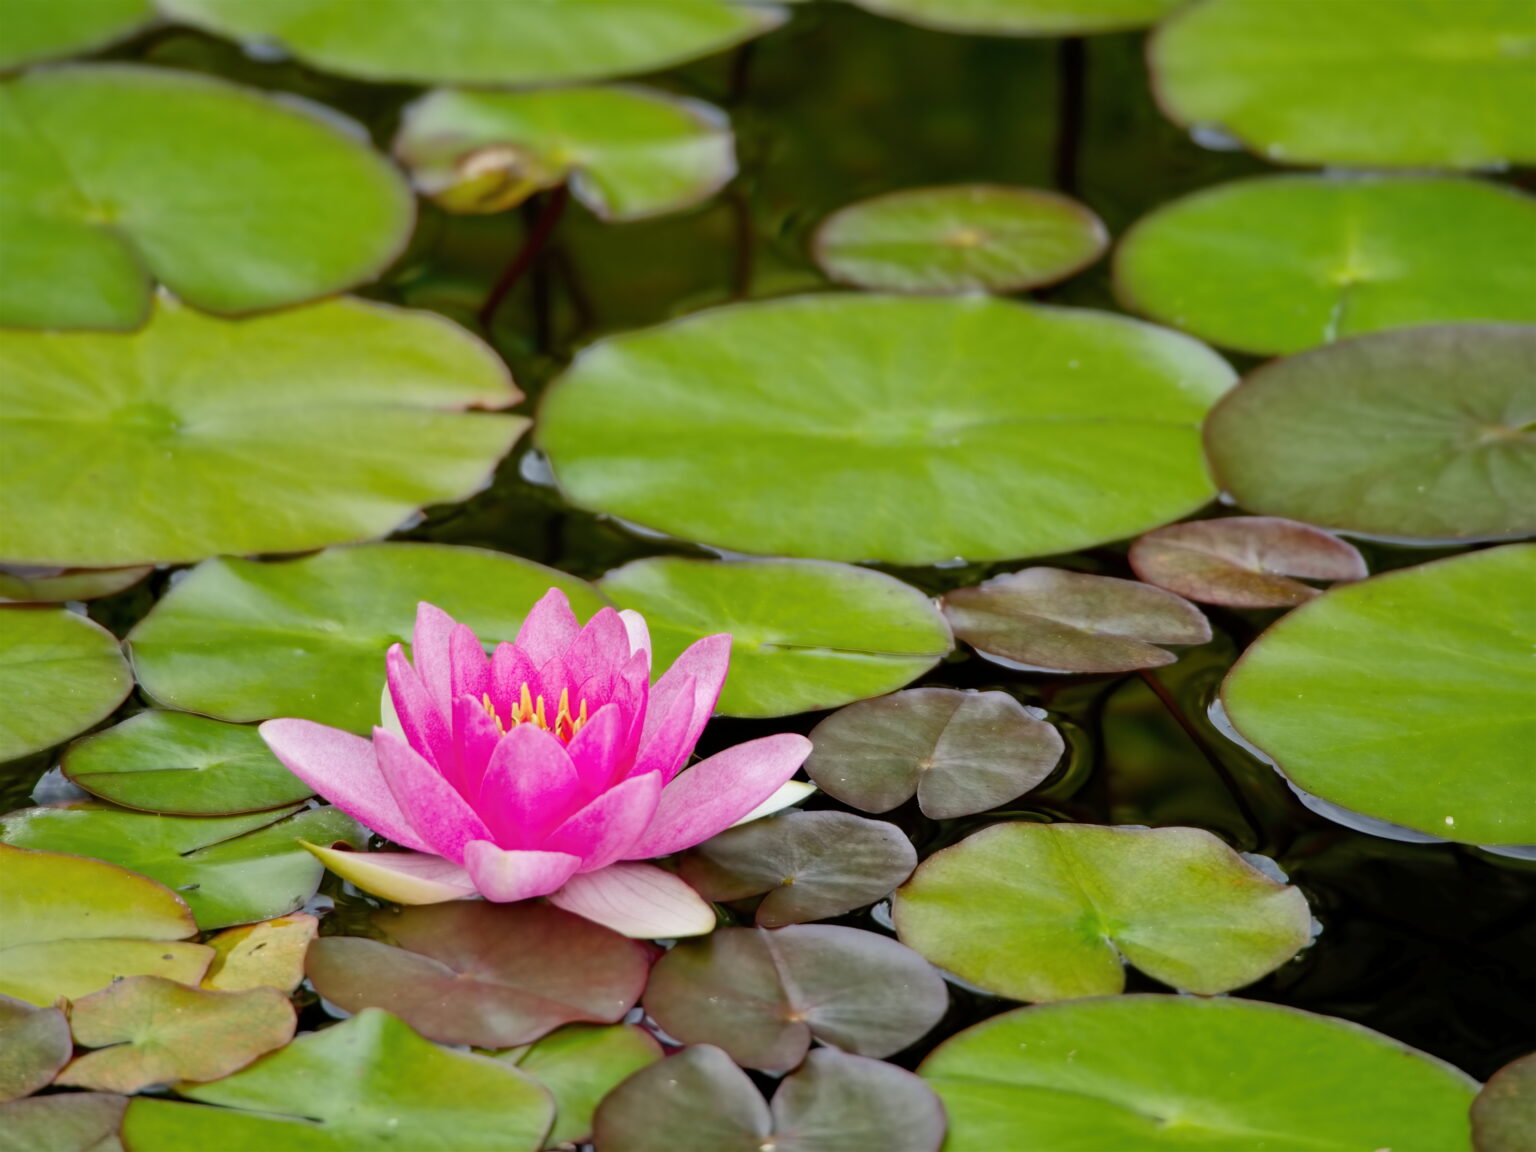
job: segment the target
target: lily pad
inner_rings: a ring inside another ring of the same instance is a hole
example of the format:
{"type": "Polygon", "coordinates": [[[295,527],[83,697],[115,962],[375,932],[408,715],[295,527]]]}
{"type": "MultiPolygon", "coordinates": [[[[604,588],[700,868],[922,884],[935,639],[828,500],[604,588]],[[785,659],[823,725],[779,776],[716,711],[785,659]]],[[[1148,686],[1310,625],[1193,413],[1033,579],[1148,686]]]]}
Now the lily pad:
{"type": "Polygon", "coordinates": [[[418,601],[430,601],[471,627],[485,641],[512,641],[527,611],[551,586],[563,589],[583,618],[606,603],[591,586],[565,574],[519,558],[478,549],[422,544],[384,544],[333,550],[278,564],[225,559],[207,561],[174,586],[128,637],[143,690],[166,705],[238,722],[281,717],[305,718],[366,734],[379,720],[386,650],[395,642],[409,644],[418,601]]]}
{"type": "Polygon", "coordinates": [[[1213,410],[1206,426],[1207,456],[1221,484],[1243,508],[1353,534],[1424,543],[1495,539],[1536,533],[1536,326],[1465,325],[1417,328],[1362,336],[1263,365],[1213,410]]]}
{"type": "Polygon", "coordinates": [[[328,936],[315,941],[309,951],[305,970],[317,993],[348,1012],[374,1006],[394,1013],[424,1036],[445,1043],[499,1048],[528,1043],[571,1021],[619,1022],[637,1001],[645,985],[650,959],[647,947],[577,916],[543,904],[457,901],[374,915],[373,924],[399,947],[360,937],[328,936]]]}
{"type": "Polygon", "coordinates": [[[1274,162],[1385,167],[1487,168],[1536,160],[1536,123],[1524,110],[1536,104],[1536,9],[1524,0],[1419,0],[1384,21],[1377,5],[1346,3],[1275,4],[1270,0],[1212,0],[1185,6],[1157,29],[1148,48],[1154,87],[1165,114],[1184,126],[1215,125],[1274,162]]]}
{"type": "Polygon", "coordinates": [[[944,1110],[931,1090],[910,1072],[890,1064],[825,1048],[812,1051],[802,1066],[783,1080],[769,1106],[748,1076],[718,1047],[696,1044],[630,1078],[604,1100],[597,1113],[598,1145],[606,1152],[760,1152],[764,1147],[783,1152],[847,1152],[852,1149],[879,1149],[883,1152],[938,1152],[945,1136],[944,1110]]]}
{"type": "Polygon", "coordinates": [[[956,635],[987,659],[1009,668],[1060,673],[1107,673],[1157,667],[1176,662],[1177,656],[1160,645],[1196,645],[1211,640],[1210,624],[1200,609],[1170,592],[1134,581],[1049,568],[1030,568],[992,578],[980,585],[946,593],[942,608],[956,635]]]}
{"type": "Polygon", "coordinates": [[[554,84],[654,71],[728,48],[774,28],[786,18],[782,8],[758,0],[548,0],[480,5],[472,19],[443,19],[441,11],[415,0],[372,0],[365,6],[350,0],[266,0],[255,6],[244,0],[161,0],[160,7],[170,17],[248,43],[273,44],[321,70],[368,80],[501,86],[554,84]]]}
{"type": "Polygon", "coordinates": [[[73,1049],[69,1021],[58,1007],[41,1007],[5,996],[0,996],[0,1103],[27,1096],[47,1086],[70,1059],[73,1049]]]}
{"type": "Polygon", "coordinates": [[[1027,306],[1000,299],[821,294],[712,309],[654,329],[610,337],[586,348],[544,397],[537,436],[569,501],[673,536],[739,552],[915,564],[1053,554],[1134,535],[1192,512],[1215,495],[1197,451],[1197,425],[1233,378],[1227,365],[1202,345],[1175,333],[1107,313],[1027,306]]]}
{"type": "Polygon", "coordinates": [[[942,688],[918,688],[851,704],[821,721],[811,733],[813,750],[804,767],[813,781],[832,797],[867,812],[887,812],[916,795],[921,811],[931,819],[946,819],[982,812],[1014,799],[1047,779],[1066,748],[1059,732],[1006,693],[964,691],[942,688]]]}
{"type": "Polygon", "coordinates": [[[252,988],[273,987],[288,993],[293,992],[303,979],[305,955],[318,933],[318,918],[304,913],[296,913],[253,924],[229,928],[209,938],[207,943],[214,951],[214,957],[201,986],[206,989],[225,991],[241,991],[252,988]]]}
{"type": "Polygon", "coordinates": [[[108,1094],[73,1093],[41,1096],[0,1105],[0,1152],[104,1152],[124,1152],[118,1133],[128,1101],[126,1097],[108,1094]]]}
{"type": "Polygon", "coordinates": [[[60,1085],[126,1094],[177,1081],[207,1081],[227,1076],[292,1040],[296,1022],[295,1010],[285,993],[269,987],[235,992],[202,991],[156,976],[138,976],[125,979],[71,1004],[70,1023],[77,1045],[97,1050],[76,1057],[57,1079],[60,1085]]]}
{"type": "Polygon", "coordinates": [[[569,183],[574,196],[602,220],[618,221],[639,219],[691,207],[716,193],[736,172],[733,136],[725,113],[710,104],[640,87],[557,87],[539,91],[497,92],[436,89],[407,108],[393,150],[411,172],[416,188],[452,212],[504,212],[537,191],[569,183]]]}
{"type": "Polygon", "coordinates": [[[601,1027],[575,1024],[562,1027],[534,1044],[500,1056],[543,1085],[555,1098],[556,1120],[545,1142],[546,1149],[585,1143],[592,1136],[594,1111],[607,1095],[631,1075],[663,1058],[662,1046],[643,1028],[630,1024],[601,1027]]]}
{"type": "MultiPolygon", "coordinates": [[[[50,67],[0,84],[0,144],[7,155],[8,181],[0,193],[0,225],[7,237],[7,276],[0,292],[0,325],[45,328],[135,329],[150,316],[153,283],[160,281],[185,302],[205,311],[234,314],[285,306],[340,291],[372,279],[395,259],[412,231],[415,204],[401,175],[330,110],[319,111],[201,75],[127,65],[50,67]]],[[[102,381],[92,378],[91,400],[78,422],[102,423],[102,381]]],[[[139,421],[162,427],[168,422],[139,413],[139,421]]],[[[77,404],[81,381],[67,395],[77,404]]],[[[31,414],[29,410],[7,412],[8,419],[31,414]]]]}
{"type": "Polygon", "coordinates": [[[1291,353],[1347,336],[1410,325],[1475,321],[1536,322],[1536,267],[1521,254],[1536,249],[1536,200],[1512,188],[1466,179],[1286,176],[1241,181],[1212,188],[1163,206],[1139,222],[1117,248],[1115,274],[1119,298],[1136,311],[1217,344],[1259,354],[1291,353]]]}
{"type": "Polygon", "coordinates": [[[1209,996],[1250,984],[1286,962],[1310,941],[1312,919],[1302,892],[1267,877],[1207,831],[1193,828],[1121,828],[1068,824],[1007,823],[991,826],[928,858],[896,895],[892,912],[900,939],[933,963],[990,992],[1024,1001],[1049,1001],[1120,993],[1125,987],[1125,963],[1175,988],[1209,996]]]}
{"type": "Polygon", "coordinates": [[[195,985],[207,968],[214,950],[185,940],[197,934],[197,924],[183,899],[153,880],[102,861],[51,852],[27,851],[0,843],[0,913],[6,928],[0,944],[0,993],[38,1005],[51,1005],[58,997],[78,998],[131,974],[157,974],[195,985]]]}
{"type": "Polygon", "coordinates": [[[1175,9],[1184,0],[852,0],[871,12],[923,26],[956,33],[1025,36],[1073,36],[1125,30],[1151,25],[1175,9]]]}
{"type": "Polygon", "coordinates": [[[152,0],[58,0],[50,3],[14,3],[7,5],[5,19],[0,22],[0,69],[10,70],[18,66],[97,50],[131,35],[155,19],[152,0]]]}
{"type": "Polygon", "coordinates": [[[1301,581],[1349,582],[1370,575],[1363,557],[1351,544],[1310,525],[1274,517],[1235,517],[1175,524],[1151,532],[1133,543],[1127,556],[1139,579],[1196,602],[1239,608],[1293,607],[1314,598],[1320,590],[1301,581]]]}
{"type": "Polygon", "coordinates": [[[1536,774],[1531,773],[1531,749],[1536,746],[1536,668],[1531,649],[1536,640],[1536,545],[1510,545],[1404,569],[1331,590],[1274,623],[1247,651],[1223,682],[1221,696],[1229,722],[1300,788],[1344,808],[1449,840],[1486,845],[1536,845],[1536,774]]]}
{"type": "Polygon", "coordinates": [[[0,841],[21,847],[89,856],[131,869],[164,884],[184,898],[203,931],[285,915],[299,909],[316,891],[325,867],[299,844],[301,840],[324,844],[341,841],[360,843],[362,835],[356,823],[335,808],[284,809],[230,817],[175,817],[128,811],[91,800],[55,806],[22,809],[0,817],[0,841]]]}
{"type": "Polygon", "coordinates": [[[657,962],[645,992],[644,1008],[665,1032],[686,1044],[713,1044],[725,1050],[739,1065],[782,1072],[800,1065],[814,1040],[860,1055],[886,1057],[919,1040],[941,1019],[949,1001],[943,980],[925,960],[896,941],[871,932],[831,925],[795,925],[779,929],[728,928],[678,944],[657,962]]]}
{"type": "Polygon", "coordinates": [[[70,745],[60,764],[70,781],[99,797],[128,807],[165,814],[220,815],[243,813],[286,806],[307,798],[313,793],[274,757],[254,727],[229,724],[186,713],[151,710],[139,713],[123,723],[70,745]]]}
{"type": "Polygon", "coordinates": [[[84,616],[62,609],[0,607],[0,763],[51,747],[96,724],[114,711],[132,689],[133,679],[116,637],[84,616]]]}
{"type": "Polygon", "coordinates": [[[1235,999],[1138,995],[1025,1008],[994,1017],[944,1042],[918,1072],[939,1093],[950,1119],[946,1152],[988,1152],[1005,1147],[1114,1149],[1118,1152],[1165,1152],[1169,1149],[1304,1148],[1330,1152],[1389,1148],[1396,1152],[1446,1152],[1469,1147],[1467,1111],[1476,1083],[1448,1065],[1357,1025],[1280,1006],[1235,999]]]}
{"type": "Polygon", "coordinates": [[[528,425],[524,417],[463,410],[472,406],[501,408],[520,399],[500,361],[479,341],[440,317],[357,300],[341,299],[244,321],[217,319],[163,300],[144,329],[134,334],[0,332],[0,439],[11,478],[0,504],[0,557],[29,564],[104,565],[197,560],[213,554],[293,551],[384,535],[425,504],[466,498],[486,483],[495,464],[528,425]],[[71,454],[56,451],[62,439],[73,445],[71,454]]]}
{"type": "Polygon", "coordinates": [[[0,602],[58,602],[91,600],[123,591],[142,580],[152,569],[151,565],[104,569],[70,569],[22,567],[0,567],[0,602]]]}
{"type": "Polygon", "coordinates": [[[814,245],[817,262],[832,280],[864,288],[914,293],[1015,292],[1064,279],[1097,260],[1109,244],[1102,222],[1082,203],[1052,192],[987,184],[901,190],[859,202],[834,213],[817,230],[814,245]]]}
{"type": "Polygon", "coordinates": [[[846,565],[808,561],[754,560],[717,562],[661,557],[640,560],[608,573],[599,582],[599,589],[623,608],[638,610],[647,620],[658,666],[665,666],[701,636],[731,633],[730,672],[717,706],[721,715],[771,717],[830,707],[897,689],[933,667],[953,647],[949,629],[927,595],[885,574],[846,565]]]}
{"type": "Polygon", "coordinates": [[[140,1096],[132,1102],[124,1123],[124,1138],[134,1152],[184,1152],[188,1149],[282,1149],[286,1152],[347,1152],[391,1146],[416,1152],[537,1152],[554,1113],[549,1093],[512,1067],[488,1057],[446,1050],[423,1039],[390,1014],[370,1009],[332,1028],[302,1035],[286,1047],[228,1078],[210,1083],[178,1086],[178,1093],[216,1108],[140,1096]]]}
{"type": "Polygon", "coordinates": [[[1516,1060],[1502,1068],[1489,1079],[1470,1107],[1475,1152],[1521,1152],[1536,1143],[1536,1052],[1516,1060]]]}
{"type": "Polygon", "coordinates": [[[731,901],[764,896],[756,911],[756,924],[767,928],[831,918],[882,900],[911,875],[918,857],[910,841],[895,825],[836,811],[790,812],[732,828],[690,851],[681,859],[680,875],[708,901],[731,901]]]}

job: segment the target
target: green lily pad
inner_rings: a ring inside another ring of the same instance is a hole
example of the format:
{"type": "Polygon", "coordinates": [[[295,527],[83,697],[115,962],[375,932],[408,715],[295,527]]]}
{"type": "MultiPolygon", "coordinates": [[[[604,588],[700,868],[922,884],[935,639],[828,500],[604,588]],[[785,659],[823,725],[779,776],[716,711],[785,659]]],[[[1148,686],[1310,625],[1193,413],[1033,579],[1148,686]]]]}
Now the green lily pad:
{"type": "Polygon", "coordinates": [[[1472,169],[1536,160],[1536,121],[1525,112],[1536,103],[1536,8],[1523,0],[1419,0],[1385,20],[1378,5],[1354,3],[1275,3],[1271,0],[1212,0],[1185,6],[1157,29],[1148,48],[1154,87],[1165,113],[1185,126],[1216,126],[1272,160],[1286,163],[1472,169]]]}
{"type": "Polygon", "coordinates": [[[30,1095],[48,1085],[69,1060],[73,1052],[70,1025],[63,1011],[56,1007],[41,1007],[5,996],[0,996],[0,1103],[30,1095]]]}
{"type": "Polygon", "coordinates": [[[137,714],[121,724],[72,744],[60,763],[70,781],[97,796],[127,807],[165,814],[192,815],[228,815],[287,806],[309,797],[313,792],[276,759],[254,727],[229,724],[186,713],[151,710],[137,714]]]}
{"type": "Polygon", "coordinates": [[[1125,963],[1175,988],[1210,996],[1249,984],[1285,963],[1310,941],[1311,921],[1307,900],[1300,891],[1269,878],[1208,832],[1193,828],[1122,828],[1067,824],[1008,823],[991,826],[928,858],[896,895],[892,911],[900,939],[933,963],[990,992],[1029,1002],[1118,994],[1125,988],[1125,963]]]}
{"type": "Polygon", "coordinates": [[[817,230],[814,245],[817,262],[832,280],[864,288],[914,293],[1015,292],[1059,281],[1095,262],[1109,244],[1102,222],[1083,204],[1052,192],[986,184],[902,190],[855,203],[834,213],[817,230]]]}
{"type": "Polygon", "coordinates": [[[1151,25],[1175,9],[1184,0],[852,0],[871,12],[923,26],[956,33],[1025,36],[1072,36],[1124,30],[1151,25]]]}
{"type": "Polygon", "coordinates": [[[949,998],[942,978],[924,959],[895,940],[867,931],[832,925],[794,925],[778,929],[728,928],[680,943],[657,961],[645,992],[644,1007],[662,1029],[685,1044],[711,1044],[724,1049],[739,1065],[781,1072],[799,1066],[814,1040],[857,1054],[881,1057],[900,1051],[925,1035],[945,1013],[949,998]]]}
{"type": "Polygon", "coordinates": [[[527,611],[552,586],[566,591],[579,615],[588,616],[606,603],[590,585],[552,569],[501,553],[452,546],[396,543],[330,550],[298,560],[274,563],[222,559],[207,561],[173,587],[128,637],[135,667],[144,690],[165,705],[238,722],[297,716],[367,734],[379,721],[386,650],[397,641],[409,645],[418,601],[430,601],[472,628],[485,642],[512,641],[527,611]]]}
{"type": "Polygon", "coordinates": [[[721,902],[764,896],[756,911],[756,924],[767,928],[831,918],[880,901],[911,875],[918,858],[910,841],[895,825],[838,811],[790,812],[729,829],[688,852],[680,862],[680,874],[706,900],[721,902]]]}
{"type": "Polygon", "coordinates": [[[318,918],[304,913],[296,913],[252,924],[229,928],[210,937],[207,942],[214,951],[214,956],[201,987],[221,991],[241,991],[252,988],[273,987],[291,994],[303,980],[305,955],[318,934],[318,918]]]}
{"type": "Polygon", "coordinates": [[[335,808],[286,809],[229,817],[176,817],[129,811],[91,800],[57,806],[22,809],[0,817],[0,841],[21,847],[88,856],[134,870],[167,886],[184,898],[203,930],[267,919],[295,911],[314,895],[324,871],[323,865],[301,846],[301,839],[322,845],[345,841],[361,847],[363,839],[357,824],[335,808]]]}
{"type": "Polygon", "coordinates": [[[1291,353],[1347,336],[1410,325],[1478,321],[1536,322],[1536,267],[1521,254],[1536,249],[1536,200],[1512,188],[1466,179],[1283,176],[1221,185],[1163,206],[1137,224],[1116,249],[1115,276],[1120,300],[1138,312],[1217,344],[1259,354],[1291,353]]]}
{"type": "Polygon", "coordinates": [[[18,567],[0,568],[0,602],[53,602],[82,601],[112,595],[125,590],[142,580],[152,569],[151,565],[106,569],[70,569],[18,567]]]}
{"type": "Polygon", "coordinates": [[[99,722],[114,711],[131,690],[133,679],[116,637],[84,616],[62,609],[33,608],[0,608],[0,762],[52,747],[99,722]]]}
{"type": "Polygon", "coordinates": [[[1536,845],[1536,774],[1531,773],[1531,749],[1536,746],[1536,673],[1531,654],[1536,638],[1536,545],[1510,545],[1404,569],[1333,589],[1274,623],[1247,651],[1223,682],[1221,695],[1228,718],[1241,736],[1271,758],[1294,785],[1346,809],[1451,841],[1492,845],[1536,845]]]}
{"type": "Polygon", "coordinates": [[[499,1056],[548,1089],[555,1100],[556,1118],[544,1146],[550,1149],[587,1142],[593,1133],[593,1114],[606,1095],[633,1074],[659,1061],[664,1053],[659,1043],[643,1028],[630,1024],[603,1026],[573,1024],[560,1028],[534,1044],[499,1056]]]}
{"type": "Polygon", "coordinates": [[[1448,1152],[1469,1147],[1468,1106],[1477,1085],[1452,1067],[1363,1027],[1275,1005],[1232,999],[1138,995],[1025,1008],[990,1018],[943,1043],[918,1070],[943,1099],[950,1123],[946,1152],[988,1152],[1007,1147],[1113,1149],[1117,1152],[1166,1152],[1170,1149],[1303,1149],[1326,1152],[1390,1149],[1394,1152],[1448,1152]]]}
{"type": "Polygon", "coordinates": [[[127,978],[71,1004],[70,1025],[77,1045],[95,1050],[75,1058],[57,1079],[61,1085],[129,1095],[156,1085],[217,1079],[232,1074],[265,1053],[281,1047],[293,1039],[296,1013],[286,994],[272,987],[235,992],[203,991],[152,975],[127,978]]]}
{"type": "MultiPolygon", "coordinates": [[[[285,306],[337,292],[372,279],[397,257],[413,227],[414,203],[400,173],[325,110],[324,114],[201,75],[126,65],[52,67],[0,84],[0,146],[7,155],[8,181],[0,191],[0,228],[7,236],[7,275],[0,293],[0,325],[44,328],[135,329],[149,317],[155,280],[198,309],[231,314],[285,306]]],[[[82,420],[101,421],[101,392],[94,391],[82,420]]]]}
{"type": "Polygon", "coordinates": [[[479,5],[472,19],[444,19],[441,10],[414,0],[373,0],[362,6],[351,0],[266,0],[255,6],[244,0],[161,0],[160,7],[169,17],[248,43],[275,44],[300,59],[323,70],[368,80],[499,86],[554,84],[654,71],[729,48],[778,26],[786,18],[782,9],[760,0],[549,0],[479,5]]]}
{"type": "Polygon", "coordinates": [[[1207,455],[1218,480],[1238,504],[1253,512],[1291,518],[1346,533],[1425,543],[1497,539],[1536,533],[1536,326],[1468,325],[1409,329],[1363,336],[1269,363],[1252,374],[1212,412],[1206,426],[1207,455]]]}
{"type": "Polygon", "coordinates": [[[630,1078],[604,1100],[597,1114],[598,1145],[606,1152],[760,1152],[764,1147],[782,1152],[848,1152],[853,1149],[878,1149],[882,1152],[937,1152],[944,1140],[945,1122],[942,1108],[932,1090],[910,1072],[890,1064],[829,1049],[814,1049],[801,1067],[784,1079],[769,1106],[748,1076],[718,1047],[696,1044],[630,1078]]]}
{"type": "Polygon", "coordinates": [[[18,66],[97,50],[132,35],[155,19],[152,0],[55,0],[49,3],[27,3],[7,4],[4,21],[0,21],[0,69],[10,70],[18,66]]]}
{"type": "Polygon", "coordinates": [[[521,93],[437,89],[407,108],[393,148],[409,170],[418,189],[453,212],[498,212],[513,207],[537,191],[569,183],[574,196],[602,220],[634,220],[691,207],[716,193],[736,172],[733,138],[727,116],[712,105],[644,87],[562,87],[521,93]]]}
{"type": "Polygon", "coordinates": [[[1520,1152],[1536,1144],[1536,1052],[1515,1060],[1495,1073],[1484,1086],[1470,1108],[1475,1152],[1520,1152]]]}
{"type": "Polygon", "coordinates": [[[998,299],[822,294],[712,309],[657,328],[610,337],[587,348],[544,397],[537,436],[569,501],[657,531],[736,552],[919,564],[1052,554],[1129,536],[1178,518],[1205,504],[1216,493],[1198,456],[1198,424],[1233,377],[1225,362],[1186,336],[1105,313],[1026,306],[998,299]]]}
{"type": "Polygon", "coordinates": [[[74,1093],[41,1096],[0,1105],[0,1152],[124,1152],[118,1133],[129,1098],[110,1094],[74,1093]]]}
{"type": "Polygon", "coordinates": [[[178,1093],[214,1108],[140,1096],[131,1103],[122,1131],[133,1152],[183,1152],[190,1148],[226,1149],[235,1152],[282,1148],[286,1152],[345,1152],[388,1147],[420,1152],[537,1152],[552,1119],[553,1106],[547,1092],[511,1066],[488,1057],[446,1050],[419,1037],[397,1018],[371,1008],[332,1028],[302,1035],[286,1047],[230,1077],[210,1083],[178,1086],[178,1093]]]}
{"type": "Polygon", "coordinates": [[[0,439],[10,476],[0,507],[0,556],[19,563],[104,565],[197,560],[213,554],[295,551],[388,534],[424,504],[463,499],[485,485],[493,468],[527,426],[526,417],[462,410],[506,406],[521,397],[489,348],[441,317],[343,298],[241,322],[210,317],[167,301],[157,307],[147,327],[134,334],[0,332],[0,439]],[[63,438],[75,451],[56,451],[63,438]]]}
{"type": "Polygon", "coordinates": [[[184,941],[197,934],[198,927],[186,903],[167,887],[149,878],[99,860],[43,851],[27,851],[0,843],[0,916],[6,927],[0,943],[0,994],[40,1005],[49,1005],[60,997],[75,998],[89,994],[123,976],[154,973],[192,985],[202,978],[213,955],[213,949],[184,941]]]}
{"type": "Polygon", "coordinates": [[[640,611],[649,626],[658,668],[671,663],[689,644],[709,634],[731,633],[730,671],[717,708],[723,715],[771,717],[830,707],[897,689],[933,667],[953,647],[949,631],[931,600],[920,591],[885,574],[841,564],[783,560],[705,561],[665,557],[637,561],[604,575],[598,587],[619,606],[640,611]]]}

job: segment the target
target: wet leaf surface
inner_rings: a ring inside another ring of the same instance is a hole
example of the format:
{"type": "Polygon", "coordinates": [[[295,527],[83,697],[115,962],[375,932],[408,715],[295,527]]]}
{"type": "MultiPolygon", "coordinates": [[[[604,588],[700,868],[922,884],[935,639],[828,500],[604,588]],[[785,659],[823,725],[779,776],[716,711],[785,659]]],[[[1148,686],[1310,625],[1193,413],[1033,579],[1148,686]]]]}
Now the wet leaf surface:
{"type": "Polygon", "coordinates": [[[26,1097],[48,1085],[69,1060],[73,1051],[69,1023],[61,1009],[54,1007],[41,1007],[0,994],[0,1102],[26,1097]]]}
{"type": "Polygon", "coordinates": [[[115,710],[132,689],[132,677],[117,638],[85,617],[61,608],[0,608],[0,762],[52,747],[99,722],[115,710]]]}

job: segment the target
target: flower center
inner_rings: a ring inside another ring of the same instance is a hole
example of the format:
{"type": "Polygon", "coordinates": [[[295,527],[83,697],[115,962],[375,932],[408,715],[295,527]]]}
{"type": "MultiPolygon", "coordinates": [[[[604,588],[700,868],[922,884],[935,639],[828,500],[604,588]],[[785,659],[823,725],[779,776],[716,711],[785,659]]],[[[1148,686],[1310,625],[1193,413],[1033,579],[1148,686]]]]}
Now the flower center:
{"type": "Polygon", "coordinates": [[[551,732],[564,742],[569,742],[588,722],[588,705],[584,699],[580,700],[577,714],[571,713],[568,689],[562,689],[556,713],[552,723],[548,717],[544,697],[533,695],[528,684],[523,683],[518,704],[510,712],[508,723],[504,723],[489,695],[483,693],[481,702],[485,711],[495,722],[500,733],[504,735],[510,728],[522,724],[531,723],[544,730],[551,732]]]}

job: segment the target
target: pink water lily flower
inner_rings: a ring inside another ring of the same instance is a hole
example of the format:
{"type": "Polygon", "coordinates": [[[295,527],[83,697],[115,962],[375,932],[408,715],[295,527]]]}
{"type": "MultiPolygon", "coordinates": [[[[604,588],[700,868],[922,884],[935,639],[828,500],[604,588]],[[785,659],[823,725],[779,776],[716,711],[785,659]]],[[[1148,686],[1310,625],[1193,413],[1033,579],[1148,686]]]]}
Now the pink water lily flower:
{"type": "Polygon", "coordinates": [[[384,719],[370,740],[303,719],[270,720],[259,729],[276,756],[319,795],[409,852],[352,853],[311,848],[334,870],[368,891],[407,904],[475,896],[502,902],[539,897],[635,937],[707,933],[715,924],[711,907],[674,874],[642,861],[688,849],[732,825],[799,799],[806,787],[788,783],[812,747],[804,736],[780,733],[738,745],[685,769],[727,676],[730,636],[709,636],[690,646],[653,685],[649,635],[638,613],[603,608],[582,628],[562,591],[551,589],[531,611],[514,642],[500,644],[489,658],[473,632],[430,604],[420,604],[409,661],[398,643],[388,651],[384,719]]]}

